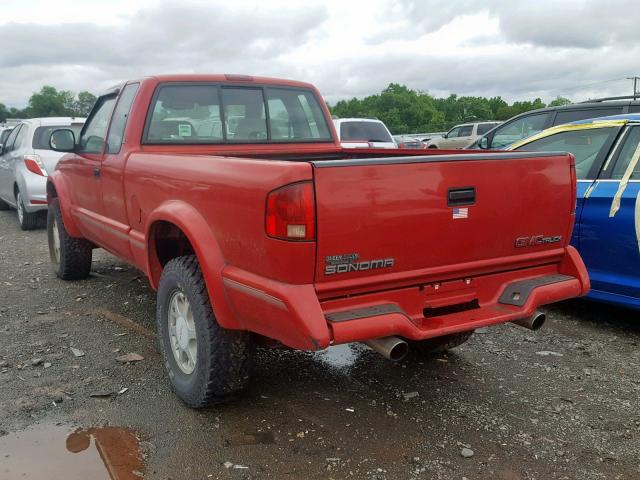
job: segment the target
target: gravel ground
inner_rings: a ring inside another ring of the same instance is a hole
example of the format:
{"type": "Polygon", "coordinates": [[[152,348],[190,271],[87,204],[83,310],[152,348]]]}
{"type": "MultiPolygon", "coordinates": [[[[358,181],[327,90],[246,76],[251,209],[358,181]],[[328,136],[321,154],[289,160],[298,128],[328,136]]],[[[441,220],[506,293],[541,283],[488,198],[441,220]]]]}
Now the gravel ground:
{"type": "MultiPolygon", "coordinates": [[[[253,384],[243,397],[231,404],[198,412],[185,408],[169,389],[156,347],[154,320],[154,294],[141,274],[102,251],[95,251],[92,278],[77,282],[62,282],[50,272],[45,231],[20,232],[13,212],[0,212],[0,454],[17,432],[49,425],[85,428],[105,426],[130,428],[140,439],[140,456],[145,460],[145,479],[269,478],[282,479],[531,479],[640,479],[640,320],[635,312],[583,301],[572,301],[547,308],[547,326],[537,333],[508,324],[480,331],[467,343],[449,354],[431,357],[413,355],[396,365],[361,346],[341,346],[319,354],[273,350],[258,352],[253,384]],[[126,353],[141,354],[144,360],[124,364],[115,358],[126,353]],[[70,347],[82,350],[84,356],[76,357],[70,347]]],[[[47,469],[48,457],[40,456],[34,446],[32,461],[47,469]]],[[[0,455],[0,476],[4,480],[2,466],[11,455],[0,455]]],[[[19,451],[30,452],[28,441],[19,451]]]]}

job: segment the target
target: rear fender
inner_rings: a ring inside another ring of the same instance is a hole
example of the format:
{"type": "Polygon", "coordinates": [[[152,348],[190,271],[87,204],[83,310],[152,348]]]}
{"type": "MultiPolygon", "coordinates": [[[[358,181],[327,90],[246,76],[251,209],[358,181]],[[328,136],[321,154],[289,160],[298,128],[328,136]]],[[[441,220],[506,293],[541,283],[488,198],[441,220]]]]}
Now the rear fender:
{"type": "Polygon", "coordinates": [[[212,229],[202,215],[192,206],[182,201],[171,200],[162,204],[150,214],[146,233],[147,253],[147,270],[152,288],[157,289],[162,271],[162,266],[157,258],[156,249],[152,235],[152,230],[155,223],[161,221],[168,222],[179,228],[187,238],[194,250],[200,264],[213,310],[219,324],[224,328],[237,329],[242,328],[229,308],[224,292],[222,273],[225,263],[221,250],[212,229]]]}
{"type": "Polygon", "coordinates": [[[79,238],[83,237],[71,213],[71,197],[69,193],[69,188],[68,183],[58,170],[56,170],[47,178],[47,201],[50,205],[52,198],[58,198],[65,229],[70,236],[79,238]]]}

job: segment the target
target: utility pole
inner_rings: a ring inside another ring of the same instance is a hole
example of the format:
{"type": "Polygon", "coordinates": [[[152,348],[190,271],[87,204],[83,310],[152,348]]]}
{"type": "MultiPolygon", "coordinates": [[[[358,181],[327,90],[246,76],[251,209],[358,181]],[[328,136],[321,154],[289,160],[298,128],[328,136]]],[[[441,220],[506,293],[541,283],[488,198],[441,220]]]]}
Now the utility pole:
{"type": "Polygon", "coordinates": [[[627,77],[627,79],[632,80],[633,80],[633,93],[634,101],[637,96],[640,96],[640,90],[639,92],[637,88],[638,82],[639,79],[640,81],[640,77],[636,76],[632,76],[634,77],[627,77]]]}

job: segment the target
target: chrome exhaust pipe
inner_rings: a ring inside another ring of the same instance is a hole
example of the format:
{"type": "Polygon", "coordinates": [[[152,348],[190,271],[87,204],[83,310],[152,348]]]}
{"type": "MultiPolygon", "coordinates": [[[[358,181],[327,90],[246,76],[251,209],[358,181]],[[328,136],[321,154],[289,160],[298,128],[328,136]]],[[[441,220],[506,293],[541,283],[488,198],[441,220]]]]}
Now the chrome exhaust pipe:
{"type": "Polygon", "coordinates": [[[368,340],[363,342],[370,348],[390,360],[395,361],[400,361],[407,355],[409,348],[407,342],[395,336],[389,336],[391,337],[386,337],[368,340]]]}
{"type": "Polygon", "coordinates": [[[546,314],[538,311],[531,316],[527,318],[516,320],[512,322],[518,325],[531,330],[539,330],[544,324],[546,320],[546,314]]]}

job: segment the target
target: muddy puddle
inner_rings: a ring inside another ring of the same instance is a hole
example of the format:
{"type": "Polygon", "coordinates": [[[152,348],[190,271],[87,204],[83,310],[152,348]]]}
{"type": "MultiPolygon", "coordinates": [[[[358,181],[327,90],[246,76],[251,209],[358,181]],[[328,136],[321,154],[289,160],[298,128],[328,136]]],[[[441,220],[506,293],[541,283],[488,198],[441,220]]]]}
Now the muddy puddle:
{"type": "Polygon", "coordinates": [[[36,425],[25,430],[0,437],[0,479],[5,480],[50,480],[54,479],[75,480],[139,480],[143,475],[143,463],[140,457],[138,438],[131,430],[115,427],[96,427],[84,429],[74,429],[67,426],[51,424],[36,425]]]}

